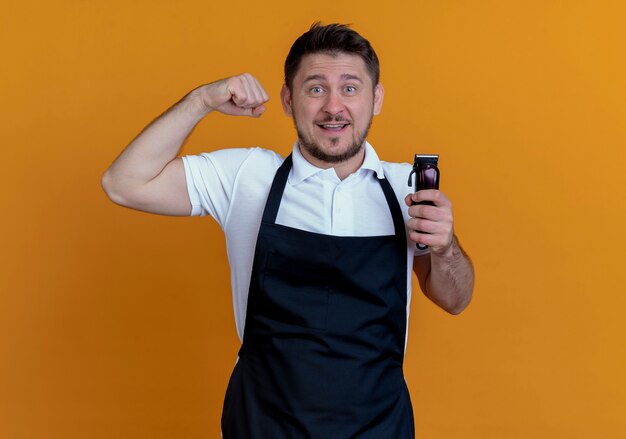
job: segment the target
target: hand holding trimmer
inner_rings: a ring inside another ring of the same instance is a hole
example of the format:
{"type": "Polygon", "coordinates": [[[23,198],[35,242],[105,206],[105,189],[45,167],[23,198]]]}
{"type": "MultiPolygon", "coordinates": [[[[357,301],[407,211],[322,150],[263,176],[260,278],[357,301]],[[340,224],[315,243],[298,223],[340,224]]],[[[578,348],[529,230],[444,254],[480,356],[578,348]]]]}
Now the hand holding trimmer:
{"type": "MultiPolygon", "coordinates": [[[[412,178],[415,173],[414,192],[426,189],[439,189],[439,182],[440,172],[437,166],[439,154],[427,155],[415,154],[413,169],[409,175],[408,184],[409,186],[413,186],[412,178]]],[[[423,201],[418,203],[414,202],[413,204],[421,204],[434,205],[434,203],[427,201],[423,201]]],[[[418,243],[417,248],[423,251],[428,246],[418,243]]]]}

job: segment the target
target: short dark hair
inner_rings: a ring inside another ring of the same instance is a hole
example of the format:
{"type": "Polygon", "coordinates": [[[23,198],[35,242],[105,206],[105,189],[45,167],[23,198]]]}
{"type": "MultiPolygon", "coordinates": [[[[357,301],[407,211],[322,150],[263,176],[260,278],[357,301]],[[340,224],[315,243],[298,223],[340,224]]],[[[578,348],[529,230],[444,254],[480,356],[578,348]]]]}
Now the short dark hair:
{"type": "Polygon", "coordinates": [[[335,24],[323,25],[319,22],[315,22],[308,31],[300,36],[293,44],[287,56],[284,67],[285,83],[291,91],[293,80],[299,68],[302,57],[309,54],[324,53],[335,55],[343,53],[357,55],[364,61],[375,88],[378,83],[380,76],[379,60],[370,42],[347,25],[334,23],[335,24]]]}

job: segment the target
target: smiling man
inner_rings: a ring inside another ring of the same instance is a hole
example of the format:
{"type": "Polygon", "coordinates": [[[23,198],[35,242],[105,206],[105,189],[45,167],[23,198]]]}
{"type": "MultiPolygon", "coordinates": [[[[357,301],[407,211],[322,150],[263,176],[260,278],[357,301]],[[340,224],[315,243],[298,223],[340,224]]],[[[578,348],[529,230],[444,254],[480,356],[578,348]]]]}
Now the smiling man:
{"type": "Polygon", "coordinates": [[[222,419],[223,437],[240,439],[357,438],[387,439],[414,438],[413,413],[402,369],[412,286],[412,271],[416,273],[421,289],[433,302],[454,315],[468,306],[473,290],[473,268],[454,235],[451,203],[440,190],[427,190],[406,194],[406,181],[412,165],[382,162],[366,139],[373,117],[381,112],[384,90],[379,81],[379,60],[368,41],[345,25],[314,25],[293,44],[285,63],[285,83],[281,91],[282,108],[294,121],[298,137],[288,158],[261,148],[219,150],[195,156],[178,157],[181,146],[196,124],[213,110],[232,116],[262,116],[269,96],[252,74],[234,76],[196,88],[140,133],[113,163],[103,177],[103,188],[113,201],[127,207],[165,215],[211,215],[225,231],[230,268],[235,319],[242,344],[225,398],[222,419]],[[416,250],[416,243],[427,245],[428,250],[416,250]],[[433,205],[413,205],[426,200],[433,205]]]}
{"type": "MultiPolygon", "coordinates": [[[[356,169],[363,162],[364,152],[363,147],[373,116],[380,112],[383,98],[383,89],[380,83],[374,83],[367,71],[365,62],[357,54],[339,53],[316,53],[305,56],[301,59],[298,73],[292,78],[286,78],[287,82],[281,92],[281,98],[285,112],[293,117],[297,129],[299,146],[304,157],[310,162],[319,167],[326,167],[332,163],[335,168],[356,169]]],[[[340,179],[348,175],[337,172],[340,179]]]]}

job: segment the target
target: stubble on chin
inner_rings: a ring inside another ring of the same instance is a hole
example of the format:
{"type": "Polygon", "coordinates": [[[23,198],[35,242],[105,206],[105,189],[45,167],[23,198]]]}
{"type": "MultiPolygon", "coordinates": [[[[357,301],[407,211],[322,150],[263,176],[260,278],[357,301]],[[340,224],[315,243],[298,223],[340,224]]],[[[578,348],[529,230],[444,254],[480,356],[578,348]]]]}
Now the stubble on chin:
{"type": "MultiPolygon", "coordinates": [[[[372,123],[372,119],[371,116],[367,127],[361,135],[352,139],[352,143],[346,148],[344,152],[337,154],[328,154],[322,150],[319,144],[315,140],[308,138],[302,131],[298,129],[297,123],[294,117],[294,123],[298,136],[298,142],[301,148],[302,148],[313,157],[328,164],[335,164],[347,161],[361,152],[362,150],[370,128],[372,123]]],[[[341,139],[338,137],[334,137],[330,139],[331,146],[337,146],[341,139]]]]}
{"type": "MultiPolygon", "coordinates": [[[[307,138],[300,132],[298,132],[298,142],[301,148],[302,148],[313,157],[326,163],[335,164],[346,161],[357,155],[363,147],[365,138],[354,140],[347,148],[344,152],[337,154],[328,154],[323,151],[317,143],[307,138]]],[[[339,138],[331,138],[330,142],[332,146],[336,146],[340,140],[339,138]]]]}

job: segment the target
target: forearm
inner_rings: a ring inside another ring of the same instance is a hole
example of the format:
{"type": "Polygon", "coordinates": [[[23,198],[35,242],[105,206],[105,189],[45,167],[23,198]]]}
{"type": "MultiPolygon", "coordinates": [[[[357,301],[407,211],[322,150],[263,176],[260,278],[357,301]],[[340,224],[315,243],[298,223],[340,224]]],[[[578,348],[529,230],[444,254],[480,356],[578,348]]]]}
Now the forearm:
{"type": "Polygon", "coordinates": [[[434,302],[451,314],[459,314],[468,306],[471,300],[474,283],[474,273],[471,261],[458,242],[456,235],[449,248],[443,253],[430,252],[430,269],[425,284],[426,295],[434,302]]]}
{"type": "Polygon", "coordinates": [[[115,192],[127,190],[143,185],[153,179],[164,169],[167,164],[177,157],[182,145],[195,126],[210,110],[205,106],[197,89],[187,95],[143,130],[125,149],[109,168],[103,178],[103,185],[108,192],[115,192]]]}

